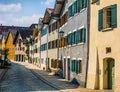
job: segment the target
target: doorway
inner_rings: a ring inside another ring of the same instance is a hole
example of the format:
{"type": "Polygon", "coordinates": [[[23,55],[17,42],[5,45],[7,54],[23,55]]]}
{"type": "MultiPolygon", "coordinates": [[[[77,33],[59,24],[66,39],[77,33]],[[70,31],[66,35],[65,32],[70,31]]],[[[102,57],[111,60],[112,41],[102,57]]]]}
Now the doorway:
{"type": "Polygon", "coordinates": [[[64,58],[64,77],[66,80],[66,58],[64,58]]]}
{"type": "Polygon", "coordinates": [[[70,58],[68,58],[68,65],[67,63],[68,67],[68,80],[70,80],[70,58]]]}
{"type": "Polygon", "coordinates": [[[115,69],[114,71],[115,67],[115,64],[114,59],[110,58],[106,58],[108,59],[104,59],[103,64],[103,69],[104,67],[103,71],[104,75],[103,76],[103,82],[104,84],[103,85],[104,89],[114,89],[114,75],[115,69]]]}

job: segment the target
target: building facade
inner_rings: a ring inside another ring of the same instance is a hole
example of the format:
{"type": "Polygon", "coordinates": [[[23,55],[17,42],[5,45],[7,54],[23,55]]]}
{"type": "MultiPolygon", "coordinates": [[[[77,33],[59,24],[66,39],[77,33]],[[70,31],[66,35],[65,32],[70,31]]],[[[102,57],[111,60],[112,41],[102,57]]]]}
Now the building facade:
{"type": "Polygon", "coordinates": [[[120,86],[119,88],[120,82],[120,78],[119,67],[120,67],[119,63],[120,57],[119,52],[120,48],[119,46],[120,38],[119,33],[120,35],[119,29],[120,29],[118,25],[120,24],[118,20],[120,19],[120,15],[119,11],[120,5],[120,1],[118,0],[110,0],[112,1],[106,0],[91,0],[91,4],[90,5],[91,9],[90,20],[90,33],[89,58],[88,74],[87,81],[87,88],[96,89],[110,89],[116,91],[114,92],[119,92],[120,90],[120,86]]]}
{"type": "Polygon", "coordinates": [[[16,41],[14,41],[15,47],[15,61],[20,62],[25,62],[26,52],[26,44],[25,46],[24,41],[21,35],[23,35],[19,33],[21,32],[18,31],[14,40],[16,41]]]}
{"type": "Polygon", "coordinates": [[[47,54],[48,42],[47,44],[48,40],[48,37],[47,39],[48,35],[48,25],[45,25],[45,23],[41,31],[41,37],[40,35],[41,39],[40,51],[41,57],[41,69],[46,70],[47,68],[47,54]]]}
{"type": "Polygon", "coordinates": [[[32,35],[32,31],[30,30],[26,30],[22,31],[24,30],[21,30],[17,31],[17,32],[15,36],[13,43],[15,46],[15,54],[14,58],[15,56],[15,61],[21,62],[25,62],[28,61],[28,45],[26,41],[27,38],[31,35],[32,35]]]}
{"type": "Polygon", "coordinates": [[[14,61],[14,57],[15,53],[14,51],[15,51],[14,47],[15,47],[13,43],[15,36],[17,32],[18,31],[11,29],[13,30],[10,30],[7,36],[7,38],[5,43],[5,47],[7,52],[6,53],[6,58],[11,59],[9,60],[14,61]]]}
{"type": "Polygon", "coordinates": [[[61,8],[56,6],[56,11],[60,9],[62,9],[61,11],[59,23],[60,27],[59,28],[59,35],[62,31],[63,34],[62,35],[64,36],[60,37],[59,46],[59,60],[63,62],[63,76],[66,80],[77,83],[81,86],[84,87],[86,86],[87,68],[88,52],[88,17],[88,0],[63,0],[64,2],[64,6],[61,8]]]}
{"type": "Polygon", "coordinates": [[[58,65],[59,64],[58,61],[59,63],[58,58],[58,47],[59,49],[58,45],[59,47],[58,38],[58,27],[59,25],[58,20],[54,19],[51,15],[51,18],[49,24],[48,40],[48,57],[49,67],[51,71],[53,74],[57,74],[58,72],[58,68],[59,70],[58,65]]]}

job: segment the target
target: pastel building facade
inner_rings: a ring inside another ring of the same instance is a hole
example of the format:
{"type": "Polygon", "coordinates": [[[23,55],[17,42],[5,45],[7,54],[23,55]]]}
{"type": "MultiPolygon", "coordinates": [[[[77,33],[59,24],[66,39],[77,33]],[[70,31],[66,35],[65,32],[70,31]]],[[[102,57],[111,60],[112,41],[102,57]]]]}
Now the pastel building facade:
{"type": "MultiPolygon", "coordinates": [[[[88,52],[88,39],[89,35],[88,28],[88,0],[64,0],[64,6],[61,8],[62,10],[59,23],[60,23],[60,25],[59,32],[63,32],[64,33],[62,37],[60,38],[59,45],[60,46],[59,51],[59,58],[63,63],[63,76],[66,80],[77,83],[82,87],[86,87],[87,70],[88,52]]],[[[59,9],[60,9],[60,7],[56,7],[59,9]]]]}
{"type": "Polygon", "coordinates": [[[49,25],[48,40],[48,57],[49,67],[52,73],[55,74],[57,73],[58,69],[58,63],[59,65],[58,60],[58,45],[59,47],[58,38],[58,27],[59,25],[57,20],[55,19],[53,19],[51,18],[49,25]]]}
{"type": "Polygon", "coordinates": [[[48,35],[47,33],[48,31],[48,25],[45,25],[45,23],[41,31],[41,43],[40,48],[41,62],[41,69],[46,70],[47,68],[47,49],[48,47],[47,48],[48,44],[47,41],[48,43],[48,37],[47,39],[48,35]]]}
{"type": "Polygon", "coordinates": [[[119,46],[120,38],[119,34],[120,34],[119,28],[120,22],[119,24],[120,16],[119,10],[120,6],[120,1],[118,0],[90,0],[91,13],[90,14],[90,36],[89,55],[88,69],[87,84],[87,88],[96,89],[108,89],[118,92],[120,91],[120,75],[119,70],[120,66],[119,62],[120,58],[119,52],[120,48],[119,46]]]}

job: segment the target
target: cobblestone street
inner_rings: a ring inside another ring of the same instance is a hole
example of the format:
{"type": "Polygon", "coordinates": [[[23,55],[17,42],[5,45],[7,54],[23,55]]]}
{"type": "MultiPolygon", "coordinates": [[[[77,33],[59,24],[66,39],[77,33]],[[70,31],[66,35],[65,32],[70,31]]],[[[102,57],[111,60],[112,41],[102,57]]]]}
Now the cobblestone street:
{"type": "Polygon", "coordinates": [[[10,69],[8,69],[6,73],[5,73],[0,81],[0,92],[21,92],[36,91],[49,91],[47,90],[52,91],[57,91],[57,89],[45,83],[37,77],[29,70],[22,65],[16,63],[12,63],[12,65],[10,69]]]}

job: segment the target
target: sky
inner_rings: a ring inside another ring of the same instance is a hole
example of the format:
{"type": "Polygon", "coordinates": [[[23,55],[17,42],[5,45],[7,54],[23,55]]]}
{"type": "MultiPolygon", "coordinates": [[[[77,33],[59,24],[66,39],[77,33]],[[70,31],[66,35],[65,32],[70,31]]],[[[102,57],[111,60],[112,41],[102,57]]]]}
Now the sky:
{"type": "Polygon", "coordinates": [[[7,26],[21,26],[28,27],[32,24],[34,23],[38,23],[39,18],[44,16],[44,15],[46,8],[54,8],[55,0],[0,0],[0,24],[7,26]]]}

